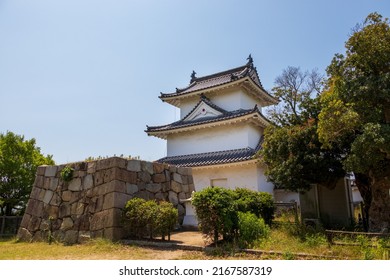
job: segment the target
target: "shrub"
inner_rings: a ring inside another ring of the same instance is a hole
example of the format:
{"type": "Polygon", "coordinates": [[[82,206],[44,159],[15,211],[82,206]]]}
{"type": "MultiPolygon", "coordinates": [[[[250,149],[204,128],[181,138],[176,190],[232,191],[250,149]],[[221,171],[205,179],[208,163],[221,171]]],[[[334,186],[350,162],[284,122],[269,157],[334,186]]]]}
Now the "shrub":
{"type": "Polygon", "coordinates": [[[270,229],[268,225],[266,225],[263,219],[258,217],[254,214],[249,212],[244,213],[242,212],[238,212],[238,227],[239,235],[238,242],[240,246],[246,248],[254,246],[254,242],[269,235],[270,229]]]}
{"type": "Polygon", "coordinates": [[[162,202],[158,203],[153,200],[146,201],[146,200],[139,198],[134,198],[128,201],[123,211],[123,223],[125,232],[132,237],[142,238],[147,236],[151,239],[156,236],[161,235],[165,240],[165,235],[168,235],[168,239],[170,239],[170,234],[177,222],[178,215],[178,211],[170,202],[162,202]]]}
{"type": "Polygon", "coordinates": [[[204,234],[216,244],[217,244],[220,235],[224,236],[224,238],[231,236],[234,230],[234,226],[236,219],[236,210],[234,200],[235,195],[233,191],[219,187],[209,187],[201,191],[195,193],[192,200],[192,204],[194,205],[200,228],[204,234]]]}
{"type": "Polygon", "coordinates": [[[275,210],[273,202],[273,198],[271,194],[264,192],[258,192],[243,188],[238,188],[234,191],[237,195],[237,202],[236,200],[238,210],[242,212],[250,212],[254,214],[258,217],[262,217],[266,224],[270,225],[274,217],[274,212],[275,210]]]}
{"type": "Polygon", "coordinates": [[[177,223],[178,219],[178,211],[171,203],[166,201],[162,201],[158,206],[157,218],[156,221],[158,225],[158,233],[162,236],[162,240],[166,240],[165,239],[166,234],[168,236],[168,240],[170,240],[170,234],[174,227],[177,223]]]}

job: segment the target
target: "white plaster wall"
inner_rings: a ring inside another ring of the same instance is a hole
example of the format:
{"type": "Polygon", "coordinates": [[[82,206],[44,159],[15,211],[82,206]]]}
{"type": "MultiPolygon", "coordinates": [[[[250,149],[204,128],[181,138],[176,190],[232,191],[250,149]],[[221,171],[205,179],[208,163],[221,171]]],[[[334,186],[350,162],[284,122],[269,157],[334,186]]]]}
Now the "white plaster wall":
{"type": "Polygon", "coordinates": [[[227,189],[234,189],[238,187],[246,188],[257,191],[257,168],[255,164],[251,164],[253,165],[235,166],[228,167],[222,168],[216,168],[198,169],[194,168],[192,169],[194,182],[195,186],[195,191],[199,191],[211,185],[211,180],[214,179],[227,178],[227,189]]]}
{"type": "Polygon", "coordinates": [[[196,105],[200,100],[200,98],[199,96],[195,96],[195,97],[188,98],[181,100],[180,109],[180,119],[182,119],[190,112],[191,112],[196,105]]]}
{"type": "MultiPolygon", "coordinates": [[[[217,94],[205,94],[213,103],[226,110],[231,111],[241,109],[252,109],[257,103],[256,99],[239,88],[234,88],[230,89],[226,89],[217,94]]],[[[181,100],[180,109],[180,117],[183,118],[191,111],[200,100],[199,96],[192,97],[181,100]]],[[[260,111],[262,105],[258,104],[260,111]]]]}
{"type": "Polygon", "coordinates": [[[167,156],[185,155],[188,154],[209,152],[243,148],[250,147],[255,148],[261,136],[261,132],[260,128],[257,128],[252,125],[244,124],[236,124],[236,125],[216,127],[168,135],[167,140],[167,156]]]}
{"type": "Polygon", "coordinates": [[[268,192],[272,194],[274,193],[274,185],[270,182],[268,181],[266,176],[265,175],[265,167],[261,165],[259,166],[261,167],[257,168],[257,186],[259,187],[258,191],[261,191],[268,192]]]}
{"type": "Polygon", "coordinates": [[[230,111],[241,109],[251,109],[255,107],[256,101],[253,97],[244,92],[243,90],[239,88],[234,88],[236,89],[228,89],[224,91],[220,94],[213,95],[210,99],[212,102],[224,109],[230,111]]]}

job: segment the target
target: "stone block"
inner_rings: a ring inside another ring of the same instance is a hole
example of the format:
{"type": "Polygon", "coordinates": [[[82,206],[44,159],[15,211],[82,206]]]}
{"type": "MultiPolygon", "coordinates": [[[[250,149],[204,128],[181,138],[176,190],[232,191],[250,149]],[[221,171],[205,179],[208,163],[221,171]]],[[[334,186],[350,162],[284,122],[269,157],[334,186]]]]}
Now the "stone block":
{"type": "Polygon", "coordinates": [[[182,192],[187,193],[189,192],[189,185],[187,184],[183,184],[182,187],[182,192]]]}
{"type": "Polygon", "coordinates": [[[154,173],[153,164],[152,162],[142,161],[141,162],[141,170],[144,171],[148,172],[151,175],[155,174],[154,173]]]}
{"type": "Polygon", "coordinates": [[[105,193],[113,192],[117,192],[126,193],[126,183],[122,181],[117,180],[113,180],[105,185],[105,193]]]}
{"type": "Polygon", "coordinates": [[[116,176],[115,172],[117,168],[112,168],[104,170],[104,178],[103,176],[104,183],[107,183],[112,181],[112,180],[116,179],[116,176]]]}
{"type": "Polygon", "coordinates": [[[86,175],[83,179],[83,188],[84,190],[88,190],[92,188],[94,183],[93,176],[92,174],[90,174],[86,175]]]}
{"type": "Polygon", "coordinates": [[[128,171],[139,172],[141,171],[141,162],[138,160],[129,160],[127,164],[127,169],[128,171]]]}
{"type": "Polygon", "coordinates": [[[146,184],[146,190],[152,193],[156,193],[160,191],[161,191],[162,187],[161,188],[161,184],[146,184]]]}
{"type": "Polygon", "coordinates": [[[185,193],[184,192],[180,192],[178,195],[179,201],[182,200],[186,199],[187,198],[185,193]]]}
{"type": "Polygon", "coordinates": [[[79,203],[75,203],[71,205],[71,215],[77,215],[75,216],[82,215],[84,213],[85,205],[84,203],[78,202],[79,203]]]}
{"type": "Polygon", "coordinates": [[[49,204],[53,196],[53,192],[49,190],[46,190],[43,200],[43,201],[45,204],[49,204]]]}
{"type": "Polygon", "coordinates": [[[195,192],[195,186],[193,183],[188,185],[189,189],[189,191],[191,194],[194,190],[195,192]]]}
{"type": "Polygon", "coordinates": [[[46,177],[40,176],[36,176],[34,182],[33,186],[40,187],[38,188],[43,188],[44,182],[44,178],[46,177]]]}
{"type": "Polygon", "coordinates": [[[135,184],[137,181],[137,173],[132,171],[127,171],[129,170],[116,168],[115,167],[114,172],[115,176],[114,179],[123,181],[129,183],[135,184]]]}
{"type": "Polygon", "coordinates": [[[178,211],[178,215],[181,216],[185,215],[186,211],[185,212],[185,207],[184,207],[180,204],[178,204],[177,207],[178,211]]]}
{"type": "Polygon", "coordinates": [[[45,172],[44,176],[47,177],[55,177],[57,172],[58,168],[57,166],[46,166],[45,171],[45,172]]]}
{"type": "Polygon", "coordinates": [[[56,190],[59,184],[59,179],[57,178],[51,178],[50,180],[49,189],[53,191],[57,191],[56,190]]]}
{"type": "Polygon", "coordinates": [[[49,218],[56,219],[57,219],[59,214],[59,207],[57,206],[52,206],[50,205],[45,208],[45,213],[44,218],[47,219],[51,219],[49,218]]]}
{"type": "Polygon", "coordinates": [[[173,173],[173,180],[181,184],[183,183],[182,177],[181,175],[177,173],[173,173]]]}
{"type": "Polygon", "coordinates": [[[175,181],[172,181],[171,184],[171,190],[177,193],[183,192],[182,191],[182,185],[179,183],[175,181]]]}
{"type": "Polygon", "coordinates": [[[108,220],[108,211],[101,211],[97,213],[93,214],[90,220],[90,229],[91,231],[102,230],[105,226],[105,225],[108,220]]]}
{"type": "Polygon", "coordinates": [[[151,182],[152,177],[151,176],[148,172],[144,171],[136,173],[138,174],[138,180],[142,182],[148,183],[151,182]]]}
{"type": "Polygon", "coordinates": [[[43,214],[43,209],[44,205],[42,201],[35,201],[34,206],[34,207],[31,214],[34,216],[41,217],[43,214]]]}
{"type": "Polygon", "coordinates": [[[81,186],[81,178],[75,178],[70,181],[68,186],[68,190],[73,191],[80,191],[82,189],[81,186]]]}
{"type": "Polygon", "coordinates": [[[154,199],[154,195],[151,193],[147,191],[139,191],[138,193],[134,194],[134,197],[143,198],[141,199],[149,200],[154,199]]]}
{"type": "Polygon", "coordinates": [[[168,196],[168,200],[175,206],[179,205],[178,204],[178,198],[177,193],[173,192],[174,191],[169,191],[168,196]]]}
{"type": "Polygon", "coordinates": [[[80,231],[89,231],[90,225],[90,216],[88,215],[81,215],[81,216],[75,219],[74,222],[74,228],[79,230],[80,231]]]}
{"type": "Polygon", "coordinates": [[[34,232],[38,230],[40,226],[41,220],[42,219],[36,216],[32,216],[30,220],[29,224],[27,228],[30,232],[34,232]]]}
{"type": "Polygon", "coordinates": [[[43,166],[38,166],[37,169],[36,175],[39,176],[43,176],[45,175],[46,165],[41,165],[43,166]]]}
{"type": "Polygon", "coordinates": [[[110,228],[105,228],[104,231],[104,235],[103,233],[104,238],[106,238],[113,241],[117,241],[121,239],[122,239],[123,235],[123,229],[120,227],[114,227],[110,228]]]}
{"type": "Polygon", "coordinates": [[[74,224],[72,219],[69,217],[65,217],[62,222],[60,229],[60,230],[67,231],[71,229],[72,229],[74,224]]]}
{"type": "Polygon", "coordinates": [[[165,192],[169,192],[167,191],[171,190],[171,183],[169,182],[165,182],[161,184],[162,186],[162,191],[165,192]]]}
{"type": "Polygon", "coordinates": [[[33,238],[32,234],[25,228],[19,228],[17,236],[18,238],[19,239],[26,242],[31,242],[32,238],[33,238]]]}
{"type": "Polygon", "coordinates": [[[93,162],[88,162],[87,171],[88,174],[91,174],[96,172],[96,161],[91,161],[93,162]]]}
{"type": "Polygon", "coordinates": [[[176,173],[177,171],[177,167],[173,165],[169,165],[169,171],[172,173],[176,173]]]}
{"type": "Polygon", "coordinates": [[[165,182],[167,181],[165,175],[166,174],[163,174],[159,173],[161,174],[156,174],[152,176],[152,181],[155,183],[160,183],[165,182]]]}
{"type": "Polygon", "coordinates": [[[104,171],[97,171],[94,175],[94,185],[95,187],[100,185],[104,183],[104,171]]]}
{"type": "Polygon", "coordinates": [[[180,175],[188,175],[188,168],[184,167],[179,167],[178,166],[177,171],[180,175]]]}
{"type": "Polygon", "coordinates": [[[36,203],[39,201],[35,199],[31,199],[31,197],[28,201],[27,206],[25,212],[25,214],[34,215],[35,215],[34,212],[35,203],[36,203]]]}
{"type": "Polygon", "coordinates": [[[71,199],[69,203],[72,204],[78,201],[83,198],[82,194],[83,193],[79,191],[77,192],[71,192],[71,199]]]}
{"type": "Polygon", "coordinates": [[[135,184],[126,183],[126,193],[131,195],[139,191],[138,186],[135,184]]]}
{"type": "Polygon", "coordinates": [[[65,233],[63,240],[63,243],[68,244],[76,244],[78,241],[78,234],[79,234],[77,230],[67,230],[65,233]]]}
{"type": "Polygon", "coordinates": [[[39,201],[43,201],[44,197],[46,193],[46,190],[44,189],[40,189],[40,193],[38,199],[39,201]]]}
{"type": "Polygon", "coordinates": [[[25,213],[22,219],[20,226],[22,228],[27,228],[30,220],[32,216],[28,214],[25,213]]]}
{"type": "Polygon", "coordinates": [[[129,199],[131,199],[132,196],[128,195],[128,194],[112,192],[113,193],[109,193],[104,196],[103,209],[104,210],[112,208],[118,208],[122,209],[125,205],[129,199]]]}
{"type": "Polygon", "coordinates": [[[53,196],[49,204],[52,206],[56,206],[58,207],[61,203],[62,202],[61,198],[57,193],[53,193],[53,196]]]}
{"type": "Polygon", "coordinates": [[[112,167],[126,168],[126,163],[128,162],[124,159],[119,157],[110,157],[110,158],[99,160],[96,163],[96,170],[100,170],[114,168],[112,167]]]}
{"type": "Polygon", "coordinates": [[[71,191],[63,191],[61,197],[64,202],[69,202],[71,199],[71,193],[72,195],[71,191]]]}
{"type": "Polygon", "coordinates": [[[158,201],[167,201],[168,199],[168,194],[166,193],[159,192],[155,194],[155,199],[158,201]]]}
{"type": "Polygon", "coordinates": [[[171,172],[169,170],[165,170],[164,172],[166,180],[166,181],[170,181],[171,179],[171,172]]]}
{"type": "Polygon", "coordinates": [[[157,163],[158,162],[153,162],[153,166],[154,174],[164,173],[163,172],[164,170],[168,168],[169,167],[165,164],[157,163]]]}
{"type": "Polygon", "coordinates": [[[50,183],[50,181],[51,177],[45,177],[44,180],[43,189],[47,189],[45,190],[49,189],[50,183]]]}
{"type": "Polygon", "coordinates": [[[32,189],[32,190],[30,194],[30,199],[39,199],[40,191],[41,189],[35,186],[32,189]]]}
{"type": "Polygon", "coordinates": [[[193,178],[192,174],[191,176],[190,174],[188,177],[188,184],[193,184],[194,183],[193,178]]]}
{"type": "Polygon", "coordinates": [[[71,207],[68,203],[64,203],[59,206],[59,218],[63,218],[68,217],[71,215],[71,207]]]}

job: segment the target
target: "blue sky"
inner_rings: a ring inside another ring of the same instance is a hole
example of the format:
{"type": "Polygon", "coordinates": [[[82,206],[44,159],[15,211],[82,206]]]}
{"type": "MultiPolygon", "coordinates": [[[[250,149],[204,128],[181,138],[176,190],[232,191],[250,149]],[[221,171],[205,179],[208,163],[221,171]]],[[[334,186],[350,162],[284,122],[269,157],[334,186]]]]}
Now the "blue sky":
{"type": "Polygon", "coordinates": [[[188,85],[192,69],[202,76],[244,64],[251,53],[265,89],[271,89],[275,78],[288,66],[298,66],[305,70],[316,68],[323,73],[335,53],[344,53],[344,44],[356,24],[362,22],[369,13],[376,11],[386,17],[390,17],[390,2],[386,0],[340,0],[320,1],[298,0],[260,0],[256,1],[210,0],[187,1],[181,0],[150,1],[146,0],[0,0],[0,133],[11,131],[29,138],[35,138],[43,153],[53,155],[57,164],[83,160],[89,156],[133,155],[145,160],[154,160],[166,155],[166,144],[163,140],[147,136],[144,131],[147,125],[161,125],[177,120],[178,110],[158,98],[160,92],[167,92],[188,85]]]}

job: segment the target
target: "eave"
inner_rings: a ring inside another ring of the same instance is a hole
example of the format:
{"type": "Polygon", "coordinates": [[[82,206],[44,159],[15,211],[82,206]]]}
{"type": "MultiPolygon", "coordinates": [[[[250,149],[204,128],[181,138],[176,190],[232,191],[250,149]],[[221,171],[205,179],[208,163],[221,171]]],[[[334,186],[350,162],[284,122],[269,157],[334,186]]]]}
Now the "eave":
{"type": "Polygon", "coordinates": [[[220,85],[193,91],[186,93],[174,95],[160,95],[159,98],[164,102],[166,102],[176,107],[180,107],[181,101],[190,98],[197,96],[201,94],[221,94],[221,90],[222,91],[229,88],[240,87],[244,89],[247,93],[251,95],[258,100],[259,104],[263,107],[276,104],[280,101],[273,97],[255,83],[250,77],[247,76],[242,78],[220,85]]]}
{"type": "Polygon", "coordinates": [[[179,127],[175,128],[163,129],[156,131],[152,131],[148,130],[144,131],[150,136],[154,136],[163,139],[167,139],[168,135],[204,129],[224,126],[229,125],[233,125],[245,122],[252,123],[256,125],[264,128],[270,124],[268,120],[257,110],[253,112],[242,116],[226,119],[225,120],[209,121],[205,123],[200,122],[199,124],[194,124],[187,126],[179,127]]]}

